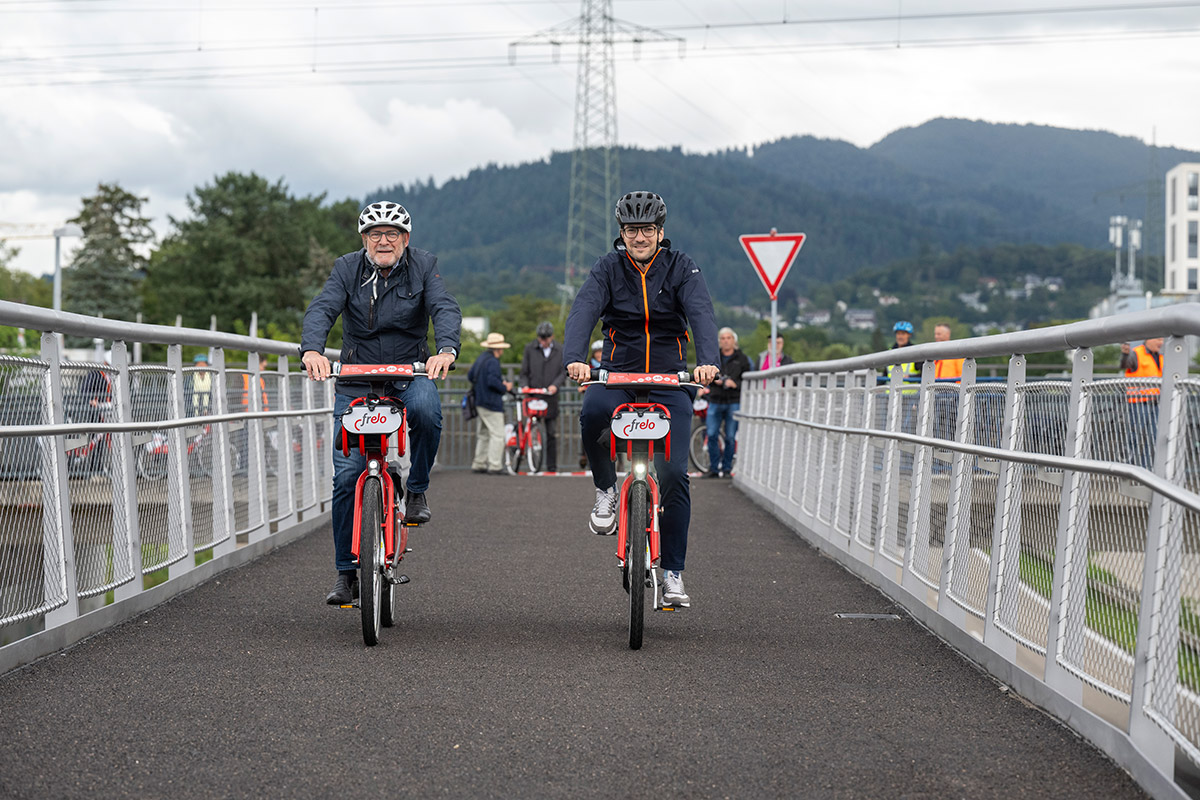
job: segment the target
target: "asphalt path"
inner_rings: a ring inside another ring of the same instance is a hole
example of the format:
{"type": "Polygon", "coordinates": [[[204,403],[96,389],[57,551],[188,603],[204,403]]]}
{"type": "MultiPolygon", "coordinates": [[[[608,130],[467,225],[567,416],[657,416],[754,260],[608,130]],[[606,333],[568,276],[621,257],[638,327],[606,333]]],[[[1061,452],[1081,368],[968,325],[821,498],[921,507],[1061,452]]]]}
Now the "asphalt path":
{"type": "Polygon", "coordinates": [[[334,575],[328,528],[306,537],[61,653],[0,677],[0,798],[116,798],[409,796],[430,797],[818,797],[1123,798],[1144,796],[1126,773],[1059,723],[1009,694],[875,591],[811,548],[723,480],[693,480],[693,523],[685,579],[694,605],[687,612],[646,614],[645,646],[635,653],[627,647],[625,602],[611,539],[585,530],[594,489],[586,477],[526,478],[439,472],[429,495],[434,521],[412,535],[400,622],[373,648],[363,647],[358,612],[323,605],[334,575]],[[899,621],[839,620],[837,612],[898,612],[899,621]]]}

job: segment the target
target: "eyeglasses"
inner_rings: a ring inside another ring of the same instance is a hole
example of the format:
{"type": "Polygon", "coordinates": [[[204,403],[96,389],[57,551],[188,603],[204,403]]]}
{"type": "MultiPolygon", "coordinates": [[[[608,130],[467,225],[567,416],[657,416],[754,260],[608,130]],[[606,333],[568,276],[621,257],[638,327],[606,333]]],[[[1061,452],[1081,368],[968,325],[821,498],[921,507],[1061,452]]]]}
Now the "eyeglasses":
{"type": "Polygon", "coordinates": [[[379,242],[384,236],[390,242],[396,242],[400,237],[402,232],[395,230],[384,231],[374,230],[367,233],[366,236],[373,242],[379,242]]]}
{"type": "Polygon", "coordinates": [[[654,238],[659,229],[657,225],[645,225],[643,226],[626,226],[622,228],[622,234],[631,239],[635,238],[639,233],[647,238],[654,238]]]}

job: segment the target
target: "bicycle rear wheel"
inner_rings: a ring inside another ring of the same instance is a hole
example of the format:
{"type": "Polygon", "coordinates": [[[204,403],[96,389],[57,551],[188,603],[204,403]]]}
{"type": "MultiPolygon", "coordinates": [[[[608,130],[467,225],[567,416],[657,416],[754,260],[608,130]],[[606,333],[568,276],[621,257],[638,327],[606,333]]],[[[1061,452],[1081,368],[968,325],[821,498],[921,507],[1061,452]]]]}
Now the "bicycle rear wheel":
{"type": "Polygon", "coordinates": [[[531,424],[528,448],[526,452],[526,459],[530,474],[540,472],[544,462],[544,436],[545,424],[540,420],[534,420],[531,424]]]}
{"type": "Polygon", "coordinates": [[[168,468],[168,458],[166,453],[155,453],[147,450],[143,447],[139,449],[135,462],[136,474],[146,480],[161,480],[167,476],[168,468]]]}
{"type": "MultiPolygon", "coordinates": [[[[383,577],[381,581],[381,609],[380,618],[382,627],[393,627],[398,617],[397,610],[398,593],[396,585],[383,577]]],[[[397,550],[400,546],[402,520],[399,517],[395,505],[387,512],[393,515],[394,529],[394,544],[397,550]]]]}
{"type": "Polygon", "coordinates": [[[631,484],[628,502],[626,568],[629,587],[629,649],[640,649],[643,637],[645,580],[646,576],[647,524],[647,485],[639,480],[631,484]]]}
{"type": "Polygon", "coordinates": [[[368,477],[363,483],[361,523],[359,534],[360,592],[360,605],[364,643],[369,647],[377,644],[381,625],[383,541],[382,512],[382,491],[379,477],[368,477]]]}

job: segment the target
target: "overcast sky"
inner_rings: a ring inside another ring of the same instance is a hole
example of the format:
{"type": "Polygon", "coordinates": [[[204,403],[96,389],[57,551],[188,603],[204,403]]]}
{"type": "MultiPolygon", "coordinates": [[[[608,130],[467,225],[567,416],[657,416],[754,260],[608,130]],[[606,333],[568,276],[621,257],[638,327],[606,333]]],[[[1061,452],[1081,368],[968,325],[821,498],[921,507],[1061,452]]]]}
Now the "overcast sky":
{"type": "MultiPolygon", "coordinates": [[[[0,237],[23,249],[15,265],[36,274],[53,270],[53,239],[19,237],[44,235],[80,211],[80,199],[108,181],[145,197],[160,235],[170,230],[166,215],[186,216],[185,196],[230,169],[284,180],[293,193],[358,198],[377,187],[428,179],[441,183],[486,163],[516,164],[571,149],[579,49],[567,33],[556,50],[536,34],[579,18],[581,2],[562,0],[333,0],[265,0],[0,0],[0,237]],[[510,41],[533,39],[517,48],[510,64],[510,41]]],[[[613,14],[622,25],[647,27],[638,46],[618,32],[615,53],[619,144],[649,148],[680,145],[688,152],[705,152],[807,133],[867,147],[891,132],[941,116],[1103,130],[1200,151],[1200,2],[1095,2],[1060,0],[612,0],[613,14]]]]}

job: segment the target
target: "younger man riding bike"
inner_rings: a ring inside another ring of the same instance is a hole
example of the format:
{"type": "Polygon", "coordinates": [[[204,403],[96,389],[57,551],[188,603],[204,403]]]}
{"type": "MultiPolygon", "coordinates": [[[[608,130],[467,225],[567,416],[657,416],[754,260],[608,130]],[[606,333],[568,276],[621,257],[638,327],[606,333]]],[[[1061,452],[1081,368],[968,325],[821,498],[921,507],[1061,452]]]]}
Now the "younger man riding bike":
{"type": "MultiPolygon", "coordinates": [[[[706,385],[717,376],[717,333],[712,302],[698,265],[686,254],[670,249],[670,241],[664,238],[665,204],[660,195],[643,191],[626,194],[616,204],[615,215],[622,229],[613,251],[597,260],[574,301],[565,328],[564,357],[570,378],[583,382],[591,376],[587,346],[596,321],[603,320],[602,369],[621,372],[672,373],[685,370],[689,325],[697,353],[696,381],[706,385]]],[[[687,473],[688,447],[676,446],[668,463],[660,454],[654,458],[661,490],[661,562],[664,584],[663,603],[681,606],[691,605],[682,582],[690,517],[690,489],[687,473]]],[[[592,385],[585,394],[581,414],[582,444],[593,471],[596,498],[589,522],[594,533],[611,535],[617,527],[616,471],[608,453],[607,434],[612,414],[617,405],[635,400],[633,391],[592,385]]],[[[670,409],[672,441],[686,444],[690,435],[692,397],[678,389],[651,392],[649,399],[670,409]]]]}

